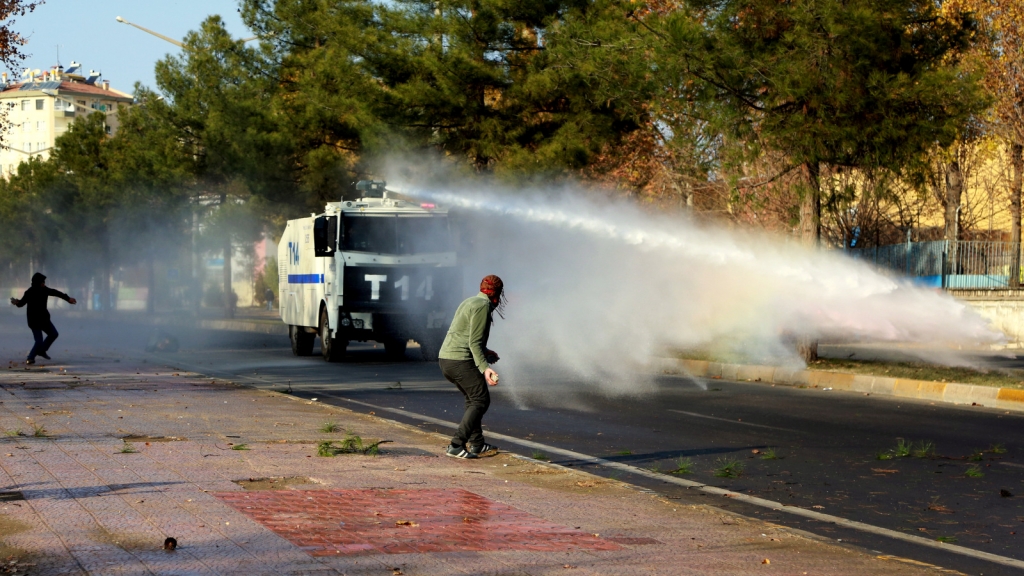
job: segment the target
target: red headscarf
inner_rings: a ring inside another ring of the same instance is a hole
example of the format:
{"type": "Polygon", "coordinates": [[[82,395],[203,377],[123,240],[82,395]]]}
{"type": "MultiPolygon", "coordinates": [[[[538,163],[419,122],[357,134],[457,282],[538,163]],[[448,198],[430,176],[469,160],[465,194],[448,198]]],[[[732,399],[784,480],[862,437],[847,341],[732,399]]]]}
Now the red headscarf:
{"type": "Polygon", "coordinates": [[[504,307],[507,302],[504,297],[503,290],[503,281],[497,275],[488,275],[481,280],[480,287],[480,292],[488,296],[494,308],[502,319],[504,319],[503,311],[504,307]]]}

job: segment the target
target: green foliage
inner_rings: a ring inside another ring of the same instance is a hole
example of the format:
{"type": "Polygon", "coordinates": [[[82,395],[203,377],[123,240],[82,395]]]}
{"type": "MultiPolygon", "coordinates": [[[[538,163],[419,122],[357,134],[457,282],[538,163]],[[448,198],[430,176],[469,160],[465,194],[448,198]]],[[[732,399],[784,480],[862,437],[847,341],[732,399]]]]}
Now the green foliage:
{"type": "Polygon", "coordinates": [[[965,476],[973,478],[980,478],[984,476],[984,474],[980,466],[976,464],[969,467],[965,472],[965,476]]]}
{"type": "Polygon", "coordinates": [[[773,460],[780,459],[776,452],[776,448],[768,448],[762,452],[761,457],[762,460],[773,460]]]}
{"type": "Polygon", "coordinates": [[[677,460],[675,469],[669,471],[670,474],[683,475],[692,473],[693,463],[691,459],[687,458],[681,458],[677,460]]]}
{"type": "Polygon", "coordinates": [[[549,461],[550,459],[546,454],[540,451],[534,451],[531,457],[536,460],[545,461],[549,461]]]}
{"type": "Polygon", "coordinates": [[[744,467],[742,463],[738,461],[732,461],[721,459],[716,463],[717,467],[714,471],[714,476],[724,478],[737,478],[742,474],[744,467]]]}
{"type": "Polygon", "coordinates": [[[48,437],[48,433],[44,426],[40,425],[35,425],[34,423],[33,428],[33,437],[42,438],[48,437]]]}
{"type": "Polygon", "coordinates": [[[119,449],[119,453],[128,454],[139,452],[138,451],[131,442],[124,441],[122,447],[119,449]]]}
{"type": "Polygon", "coordinates": [[[241,451],[246,451],[250,450],[249,446],[248,445],[244,443],[239,443],[241,444],[236,444],[231,447],[232,450],[241,451]]]}
{"type": "Polygon", "coordinates": [[[381,444],[391,442],[386,440],[365,444],[361,436],[349,433],[340,441],[338,446],[334,446],[336,441],[323,441],[318,444],[317,449],[317,455],[323,457],[331,457],[341,454],[349,454],[356,453],[366,455],[375,456],[379,454],[381,444]]]}
{"type": "Polygon", "coordinates": [[[320,432],[327,433],[332,433],[337,432],[340,428],[338,424],[334,422],[324,422],[319,429],[320,432]]]}
{"type": "Polygon", "coordinates": [[[927,458],[935,456],[935,448],[934,443],[930,442],[922,441],[913,447],[911,451],[913,456],[917,458],[927,458]]]}

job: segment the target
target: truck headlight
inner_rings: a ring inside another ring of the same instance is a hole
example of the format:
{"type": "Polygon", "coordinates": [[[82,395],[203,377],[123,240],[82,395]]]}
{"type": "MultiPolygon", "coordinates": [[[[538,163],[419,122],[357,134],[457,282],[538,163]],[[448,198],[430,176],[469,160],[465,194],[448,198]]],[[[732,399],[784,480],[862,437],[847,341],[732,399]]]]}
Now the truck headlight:
{"type": "Polygon", "coordinates": [[[351,325],[351,320],[350,322],[349,318],[343,318],[341,321],[341,325],[345,327],[347,327],[351,325]]]}
{"type": "Polygon", "coordinates": [[[364,326],[364,321],[360,319],[355,319],[354,318],[353,323],[354,328],[358,329],[362,329],[364,326]]]}

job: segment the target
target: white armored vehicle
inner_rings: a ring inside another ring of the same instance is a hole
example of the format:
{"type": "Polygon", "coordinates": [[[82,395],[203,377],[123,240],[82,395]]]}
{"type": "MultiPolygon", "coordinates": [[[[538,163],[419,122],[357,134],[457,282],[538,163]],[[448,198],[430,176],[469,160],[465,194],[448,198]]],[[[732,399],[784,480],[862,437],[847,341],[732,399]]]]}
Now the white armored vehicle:
{"type": "Polygon", "coordinates": [[[328,361],[340,361],[350,341],[375,341],[383,344],[388,357],[402,359],[409,339],[419,342],[424,360],[435,360],[454,311],[461,299],[461,270],[458,264],[447,211],[431,204],[408,201],[385,189],[385,182],[360,181],[356,187],[367,196],[358,200],[328,203],[323,214],[289,221],[279,244],[279,296],[281,319],[288,324],[293,353],[300,356],[312,355],[316,336],[320,336],[322,356],[328,361]]]}

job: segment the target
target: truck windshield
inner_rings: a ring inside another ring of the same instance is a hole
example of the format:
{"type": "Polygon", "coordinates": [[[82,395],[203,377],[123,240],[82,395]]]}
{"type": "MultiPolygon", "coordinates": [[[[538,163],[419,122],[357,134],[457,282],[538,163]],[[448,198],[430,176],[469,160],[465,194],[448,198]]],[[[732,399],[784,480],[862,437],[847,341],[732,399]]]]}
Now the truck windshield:
{"type": "Polygon", "coordinates": [[[433,253],[451,251],[451,245],[447,218],[442,216],[413,217],[345,215],[343,223],[342,250],[401,255],[433,253]]]}

